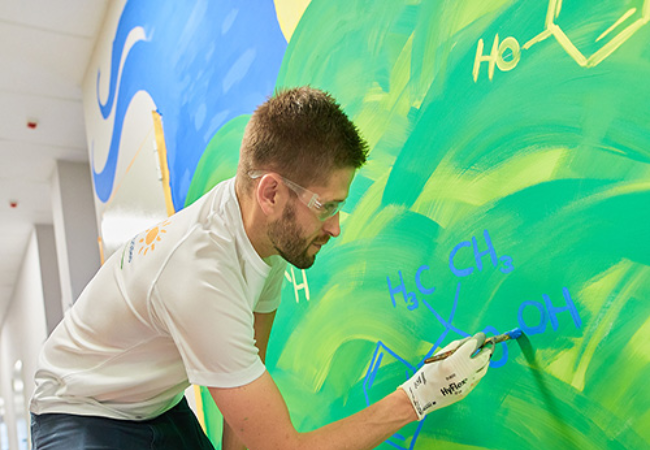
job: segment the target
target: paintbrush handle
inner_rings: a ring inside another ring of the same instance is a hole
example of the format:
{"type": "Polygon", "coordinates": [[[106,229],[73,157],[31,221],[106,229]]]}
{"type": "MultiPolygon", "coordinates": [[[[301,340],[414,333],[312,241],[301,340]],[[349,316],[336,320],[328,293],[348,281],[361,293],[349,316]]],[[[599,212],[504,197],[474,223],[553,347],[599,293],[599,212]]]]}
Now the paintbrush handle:
{"type": "Polygon", "coordinates": [[[427,364],[439,361],[447,358],[453,354],[454,354],[456,350],[454,349],[455,350],[450,350],[446,352],[439,354],[435,355],[432,357],[425,359],[424,363],[427,364]]]}
{"type": "MultiPolygon", "coordinates": [[[[500,335],[487,338],[481,347],[477,351],[481,350],[486,345],[491,343],[496,344],[512,339],[511,335],[509,333],[505,333],[500,335]]],[[[431,357],[424,360],[424,363],[427,364],[443,360],[454,354],[457,349],[453,349],[440,354],[437,354],[431,357]]]]}

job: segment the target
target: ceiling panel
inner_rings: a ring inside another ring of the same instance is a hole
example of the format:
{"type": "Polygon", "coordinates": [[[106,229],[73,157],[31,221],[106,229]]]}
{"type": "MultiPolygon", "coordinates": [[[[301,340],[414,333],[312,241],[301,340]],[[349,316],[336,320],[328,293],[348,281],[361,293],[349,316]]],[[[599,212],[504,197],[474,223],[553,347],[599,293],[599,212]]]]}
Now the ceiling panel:
{"type": "Polygon", "coordinates": [[[61,100],[34,95],[24,95],[0,90],[0,139],[22,141],[33,144],[41,144],[49,146],[82,149],[87,148],[86,141],[82,105],[80,101],[61,100]],[[38,120],[38,125],[36,129],[28,129],[27,122],[30,117],[38,120]]]}
{"type": "Polygon", "coordinates": [[[34,224],[52,222],[52,196],[50,184],[56,160],[87,161],[88,155],[83,116],[81,86],[108,4],[108,0],[0,0],[0,246],[2,253],[0,264],[0,322],[12,294],[34,224]],[[28,129],[27,122],[31,117],[38,121],[37,129],[28,129]],[[19,201],[16,209],[9,206],[12,200],[19,201]]]}
{"type": "MultiPolygon", "coordinates": [[[[58,34],[54,32],[36,29],[0,22],[0,58],[6,61],[21,62],[34,70],[30,73],[36,76],[45,74],[55,82],[81,85],[87,62],[92,52],[93,40],[87,37],[78,37],[58,34]],[[65,52],[59,50],[65,48],[65,52]]],[[[9,82],[17,83],[17,87],[26,84],[14,76],[14,71],[10,65],[8,71],[0,76],[3,88],[9,82]]],[[[28,85],[27,87],[45,95],[49,94],[48,90],[41,88],[36,85],[28,85]]]]}
{"type": "Polygon", "coordinates": [[[88,37],[94,39],[97,33],[106,9],[107,1],[103,0],[0,0],[0,20],[11,23],[17,23],[32,28],[38,28],[67,35],[88,37]]]}

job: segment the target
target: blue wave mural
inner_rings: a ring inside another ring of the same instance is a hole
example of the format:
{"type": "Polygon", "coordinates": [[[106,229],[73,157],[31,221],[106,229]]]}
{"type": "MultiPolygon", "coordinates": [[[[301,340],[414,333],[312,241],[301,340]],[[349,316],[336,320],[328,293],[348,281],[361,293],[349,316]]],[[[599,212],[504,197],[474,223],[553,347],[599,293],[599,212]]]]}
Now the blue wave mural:
{"type": "Polygon", "coordinates": [[[101,171],[92,170],[96,194],[104,204],[111,196],[114,186],[120,141],[125,115],[137,92],[145,91],[153,100],[164,121],[172,200],[176,210],[182,209],[197,164],[210,139],[228,121],[243,114],[249,114],[272,93],[287,43],[280,29],[272,0],[256,2],[255,8],[245,7],[239,2],[198,0],[194,1],[162,2],[151,0],[131,0],[126,3],[119,21],[112,47],[110,73],[97,72],[97,105],[105,120],[114,113],[114,123],[108,156],[101,171]],[[140,28],[146,37],[129,46],[127,42],[129,34],[140,28]],[[99,86],[105,76],[110,78],[108,97],[100,99],[99,86]]]}

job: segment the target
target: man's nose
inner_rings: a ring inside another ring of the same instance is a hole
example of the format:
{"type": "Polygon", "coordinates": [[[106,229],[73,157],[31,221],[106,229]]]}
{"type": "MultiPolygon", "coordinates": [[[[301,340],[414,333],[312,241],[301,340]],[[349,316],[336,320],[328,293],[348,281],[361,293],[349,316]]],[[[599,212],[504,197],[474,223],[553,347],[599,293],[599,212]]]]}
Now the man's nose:
{"type": "Polygon", "coordinates": [[[336,213],[336,214],[329,218],[324,221],[323,226],[323,230],[328,234],[333,237],[337,237],[340,235],[340,231],[339,212],[336,213]]]}

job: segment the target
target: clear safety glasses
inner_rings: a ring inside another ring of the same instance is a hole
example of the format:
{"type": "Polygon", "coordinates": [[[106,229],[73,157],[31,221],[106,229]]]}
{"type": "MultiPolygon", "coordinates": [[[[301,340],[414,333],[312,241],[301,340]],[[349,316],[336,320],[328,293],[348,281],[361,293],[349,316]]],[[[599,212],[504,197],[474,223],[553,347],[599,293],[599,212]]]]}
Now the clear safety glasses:
{"type": "Polygon", "coordinates": [[[279,177],[287,187],[296,193],[301,202],[305,204],[308,208],[314,212],[320,221],[324,221],[337,214],[345,204],[345,201],[334,201],[323,203],[319,195],[316,193],[305,188],[282,176],[276,173],[263,170],[252,170],[248,172],[248,176],[253,179],[259,178],[266,174],[272,173],[279,177]]]}

